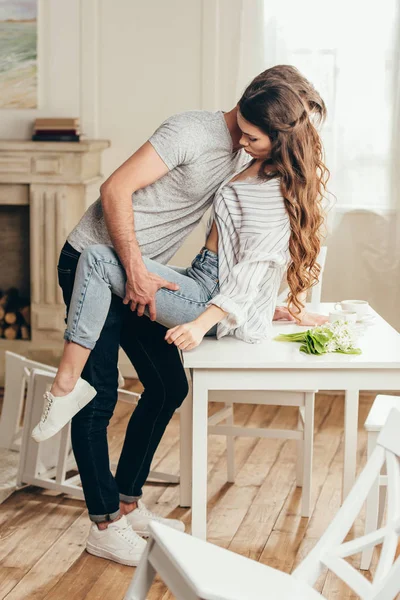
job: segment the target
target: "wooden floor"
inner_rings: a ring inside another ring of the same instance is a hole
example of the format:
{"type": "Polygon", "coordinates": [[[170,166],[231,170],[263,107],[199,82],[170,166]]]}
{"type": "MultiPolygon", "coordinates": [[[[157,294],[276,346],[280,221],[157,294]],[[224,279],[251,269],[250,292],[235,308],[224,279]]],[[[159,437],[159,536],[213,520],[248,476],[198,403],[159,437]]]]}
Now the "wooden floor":
{"type": "MultiPolygon", "coordinates": [[[[300,518],[300,490],[295,487],[295,445],[293,441],[236,439],[237,476],[235,484],[226,483],[225,445],[223,437],[209,436],[208,539],[214,543],[289,573],[311,549],[339,508],[341,492],[343,421],[343,396],[318,394],[316,399],[313,496],[313,512],[310,521],[300,518]]],[[[30,486],[15,493],[0,506],[0,598],[10,600],[118,600],[123,598],[134,572],[133,568],[116,564],[90,555],[84,549],[90,524],[83,502],[30,486]]],[[[294,427],[296,422],[295,409],[238,405],[235,414],[236,424],[258,427],[270,425],[279,428],[294,427]]],[[[178,508],[179,487],[175,485],[146,484],[143,499],[151,509],[164,516],[180,518],[189,526],[190,510],[178,508]]],[[[156,453],[153,468],[173,473],[179,471],[179,417],[175,414],[156,453]]],[[[119,401],[109,429],[111,459],[117,459],[132,406],[119,401]]],[[[316,587],[328,599],[343,600],[357,597],[331,574],[323,574],[316,587]]],[[[366,452],[366,437],[362,426],[375,394],[363,394],[360,401],[358,463],[364,465],[366,452]]],[[[148,600],[169,600],[173,597],[158,578],[152,588],[148,600]]],[[[351,534],[362,532],[362,515],[351,534]]],[[[358,555],[353,564],[360,564],[358,555]]]]}

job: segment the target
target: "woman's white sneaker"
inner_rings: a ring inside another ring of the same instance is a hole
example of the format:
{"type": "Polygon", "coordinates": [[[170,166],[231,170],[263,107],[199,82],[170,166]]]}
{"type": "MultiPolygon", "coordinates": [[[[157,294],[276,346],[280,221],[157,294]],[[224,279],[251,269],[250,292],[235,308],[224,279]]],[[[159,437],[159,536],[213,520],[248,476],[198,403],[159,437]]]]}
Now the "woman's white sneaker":
{"type": "Polygon", "coordinates": [[[147,542],[133,531],[125,516],[122,516],[120,519],[110,522],[107,528],[100,531],[95,522],[92,524],[85,549],[91,554],[129,566],[137,566],[146,548],[147,542]]]}
{"type": "Polygon", "coordinates": [[[147,537],[150,536],[148,526],[151,521],[155,521],[171,527],[179,531],[184,532],[186,527],[182,521],[175,519],[170,519],[161,517],[147,509],[142,501],[138,499],[138,508],[135,509],[127,514],[126,517],[128,522],[136,533],[141,536],[147,537]]]}
{"type": "Polygon", "coordinates": [[[40,442],[50,438],[63,428],[71,419],[71,418],[93,399],[97,392],[88,382],[81,378],[79,378],[73,390],[68,395],[54,397],[49,391],[44,394],[45,403],[42,415],[39,422],[33,430],[31,435],[35,441],[40,442]]]}

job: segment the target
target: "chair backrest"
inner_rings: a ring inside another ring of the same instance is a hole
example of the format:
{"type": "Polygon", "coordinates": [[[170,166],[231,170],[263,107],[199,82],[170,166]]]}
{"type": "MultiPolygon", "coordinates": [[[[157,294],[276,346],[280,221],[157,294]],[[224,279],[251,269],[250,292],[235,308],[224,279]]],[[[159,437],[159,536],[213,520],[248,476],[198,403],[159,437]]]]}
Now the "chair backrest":
{"type": "Polygon", "coordinates": [[[14,394],[14,385],[20,386],[21,394],[23,394],[25,390],[27,381],[31,370],[35,368],[40,369],[56,373],[57,369],[55,367],[38,362],[21,355],[14,353],[10,351],[6,351],[5,354],[6,365],[5,374],[5,396],[9,393],[14,394]]]}
{"type": "Polygon", "coordinates": [[[310,293],[310,300],[311,308],[317,310],[318,306],[321,302],[322,288],[323,278],[326,261],[327,253],[327,246],[321,247],[317,262],[318,262],[320,266],[320,270],[319,279],[318,283],[311,288],[310,293]]]}
{"type": "Polygon", "coordinates": [[[0,447],[19,450],[19,443],[21,435],[20,421],[27,387],[27,383],[31,370],[35,368],[44,369],[54,373],[58,370],[51,366],[45,365],[10,351],[5,351],[5,382],[3,408],[0,420],[0,447]]]}
{"type": "Polygon", "coordinates": [[[339,511],[322,537],[306,558],[293,573],[294,577],[313,585],[321,572],[324,566],[329,568],[364,600],[393,600],[400,591],[400,556],[394,563],[400,532],[400,410],[393,408],[378,438],[377,445],[356,482],[339,511]],[[343,541],[347,535],[385,463],[387,471],[387,520],[385,525],[378,530],[348,542],[343,541]],[[373,546],[382,543],[382,550],[373,581],[369,581],[344,559],[373,546]]]}

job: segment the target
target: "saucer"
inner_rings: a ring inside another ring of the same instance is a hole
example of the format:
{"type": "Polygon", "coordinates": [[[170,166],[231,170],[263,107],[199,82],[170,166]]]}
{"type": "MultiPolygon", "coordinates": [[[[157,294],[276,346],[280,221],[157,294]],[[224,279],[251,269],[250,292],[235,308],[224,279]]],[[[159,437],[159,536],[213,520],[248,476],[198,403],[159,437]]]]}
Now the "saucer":
{"type": "Polygon", "coordinates": [[[356,322],[361,324],[364,323],[366,324],[374,321],[376,317],[374,316],[376,315],[368,314],[358,318],[356,322]]]}

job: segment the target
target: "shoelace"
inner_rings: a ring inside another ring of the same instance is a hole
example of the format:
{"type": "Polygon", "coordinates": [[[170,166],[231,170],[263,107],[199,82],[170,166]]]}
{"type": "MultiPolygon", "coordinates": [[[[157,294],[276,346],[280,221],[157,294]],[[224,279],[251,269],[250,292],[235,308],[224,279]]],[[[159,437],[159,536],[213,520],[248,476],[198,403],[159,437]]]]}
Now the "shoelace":
{"type": "Polygon", "coordinates": [[[117,531],[122,537],[128,541],[131,546],[136,546],[138,542],[138,536],[136,535],[135,534],[130,526],[128,526],[123,529],[119,528],[117,531]]]}
{"type": "Polygon", "coordinates": [[[46,401],[46,405],[43,411],[42,417],[40,421],[45,422],[49,414],[49,412],[53,403],[54,399],[54,397],[49,393],[51,392],[45,392],[44,397],[46,401]]]}
{"type": "Polygon", "coordinates": [[[143,515],[153,519],[161,521],[162,519],[163,518],[151,512],[143,503],[139,501],[138,504],[138,508],[143,515]]]}

